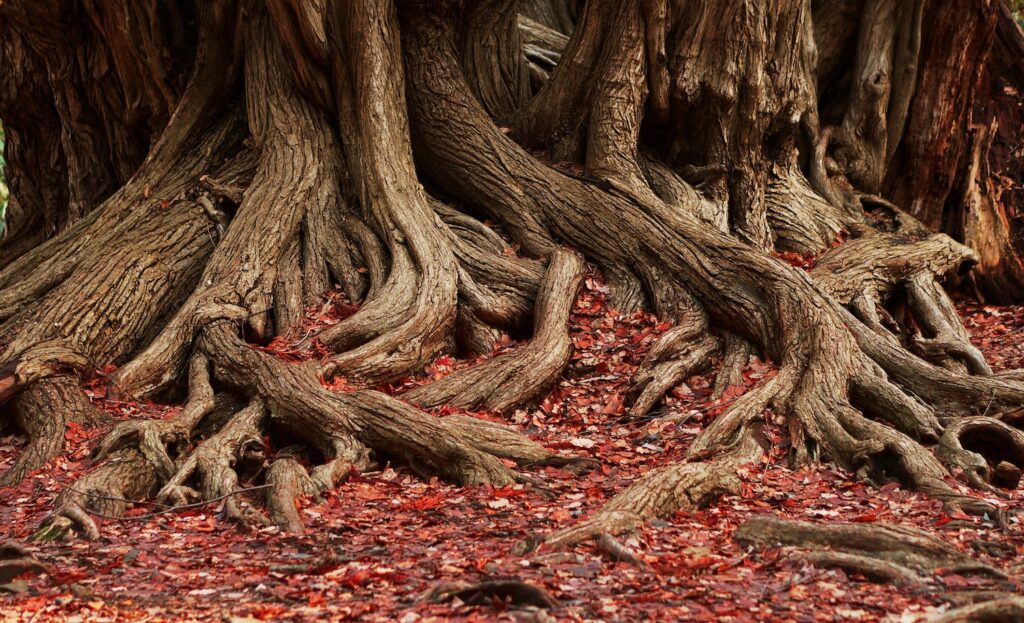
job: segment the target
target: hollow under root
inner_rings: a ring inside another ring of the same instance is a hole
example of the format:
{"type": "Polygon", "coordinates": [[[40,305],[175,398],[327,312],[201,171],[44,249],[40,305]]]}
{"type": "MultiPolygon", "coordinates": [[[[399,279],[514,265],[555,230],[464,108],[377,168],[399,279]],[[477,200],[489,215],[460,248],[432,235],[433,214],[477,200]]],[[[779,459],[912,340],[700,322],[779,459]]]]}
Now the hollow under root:
{"type": "Polygon", "coordinates": [[[105,420],[103,414],[92,405],[82,391],[76,377],[60,376],[31,382],[13,398],[9,406],[15,425],[28,436],[28,443],[15,462],[0,478],[0,486],[14,485],[58,455],[64,447],[65,431],[68,424],[72,423],[87,427],[96,426],[105,420]]]}
{"type": "Polygon", "coordinates": [[[834,567],[861,574],[873,580],[913,586],[924,584],[937,574],[944,571],[966,575],[977,575],[995,579],[1005,579],[1005,574],[995,568],[965,555],[948,542],[914,527],[882,523],[832,523],[818,524],[757,515],[739,526],[733,536],[740,544],[758,549],[785,547],[794,555],[817,566],[834,567]]]}
{"type": "Polygon", "coordinates": [[[584,276],[584,263],[577,254],[559,249],[553,254],[538,293],[535,309],[535,333],[531,340],[523,346],[478,365],[455,372],[437,381],[407,392],[401,398],[422,406],[445,404],[468,409],[485,408],[505,412],[532,399],[549,387],[557,378],[569,361],[572,345],[567,328],[570,313],[584,276]]]}

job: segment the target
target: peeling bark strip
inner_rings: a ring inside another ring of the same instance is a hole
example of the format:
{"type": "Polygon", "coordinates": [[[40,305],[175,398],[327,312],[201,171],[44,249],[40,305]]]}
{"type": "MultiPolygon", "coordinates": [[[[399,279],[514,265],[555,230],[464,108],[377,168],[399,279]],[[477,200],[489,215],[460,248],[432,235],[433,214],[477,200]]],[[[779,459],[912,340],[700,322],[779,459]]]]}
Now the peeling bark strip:
{"type": "MultiPolygon", "coordinates": [[[[163,2],[88,0],[68,7],[52,1],[0,3],[0,62],[0,115],[8,129],[13,197],[7,238],[0,242],[0,401],[30,442],[0,484],[16,483],[61,451],[65,426],[100,422],[80,388],[81,379],[114,365],[108,393],[122,400],[187,398],[174,419],[122,421],[99,443],[96,468],[63,493],[40,536],[100,535],[94,516],[117,517],[134,501],[153,496],[172,507],[221,501],[232,520],[302,531],[299,497],[324,493],[354,472],[388,462],[461,484],[530,483],[527,470],[548,464],[581,473],[595,462],[555,454],[508,426],[462,414],[434,417],[413,404],[509,412],[538,398],[558,380],[572,354],[568,323],[589,260],[604,272],[616,307],[652,310],[669,324],[638,368],[625,397],[631,417],[645,416],[685,377],[718,363],[716,396],[741,383],[753,354],[774,362],[779,372],[728,403],[692,442],[684,459],[635,481],[588,518],[535,539],[551,548],[593,538],[614,556],[637,561],[611,535],[742,490],[746,464],[761,460],[767,440],[762,427],[784,422],[793,462],[829,461],[875,483],[897,481],[962,510],[1002,518],[998,504],[964,495],[948,479],[962,472],[969,486],[999,495],[1017,486],[1024,466],[1021,372],[994,373],[969,337],[943,284],[961,278],[989,297],[1021,295],[1019,217],[1008,199],[1024,179],[1008,137],[1020,129],[1024,39],[995,0],[944,3],[927,12],[922,1],[636,0],[578,3],[565,0],[163,2]],[[374,387],[419,372],[441,354],[489,354],[504,331],[528,341],[396,398],[374,387]],[[326,317],[343,307],[350,312],[316,336],[309,332],[309,308],[326,317]],[[267,437],[295,444],[263,469],[267,437]],[[284,360],[281,343],[307,346],[317,361],[284,360]]],[[[964,564],[942,545],[892,527],[815,527],[758,520],[737,533],[752,545],[769,533],[811,561],[909,584],[926,581],[938,564],[964,564]]],[[[1007,613],[1020,605],[1006,600],[977,611],[1007,613]]]]}

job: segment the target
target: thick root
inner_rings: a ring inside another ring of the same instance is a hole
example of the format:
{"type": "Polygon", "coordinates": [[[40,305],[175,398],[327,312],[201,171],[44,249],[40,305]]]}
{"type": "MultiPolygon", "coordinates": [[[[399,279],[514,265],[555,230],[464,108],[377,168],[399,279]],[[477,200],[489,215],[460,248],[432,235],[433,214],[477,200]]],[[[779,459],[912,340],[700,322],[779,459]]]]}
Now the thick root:
{"type": "Polygon", "coordinates": [[[713,398],[721,398],[728,388],[744,385],[743,371],[750,362],[753,349],[749,342],[731,333],[726,333],[723,339],[723,348],[724,352],[721,365],[716,375],[713,393],[713,398]]]}
{"type": "Polygon", "coordinates": [[[267,477],[268,490],[266,496],[270,523],[290,533],[301,534],[305,529],[296,504],[297,498],[306,495],[319,495],[333,488],[353,473],[364,471],[372,465],[369,448],[350,437],[338,437],[333,442],[334,451],[331,460],[312,469],[310,473],[293,457],[283,456],[276,459],[268,468],[267,477]]]}
{"type": "Polygon", "coordinates": [[[319,492],[305,469],[294,457],[283,457],[277,459],[268,467],[266,480],[269,487],[266,494],[266,502],[269,513],[269,522],[287,532],[301,535],[304,531],[304,524],[299,513],[296,503],[297,498],[319,492]]]}
{"type": "Polygon", "coordinates": [[[438,420],[380,392],[360,391],[349,393],[331,392],[322,386],[315,371],[307,365],[290,365],[249,347],[226,327],[216,326],[207,329],[201,347],[213,363],[219,381],[263,399],[271,410],[272,420],[313,445],[325,456],[332,457],[334,450],[329,441],[339,437],[352,437],[366,446],[462,484],[488,483],[502,485],[513,483],[517,477],[495,457],[475,449],[462,431],[455,434],[441,425],[438,420]]]}
{"type": "Polygon", "coordinates": [[[127,510],[132,500],[141,500],[153,491],[159,482],[156,467],[141,453],[129,447],[116,453],[95,470],[75,481],[74,485],[61,492],[55,501],[53,514],[46,520],[34,538],[46,540],[62,538],[75,530],[91,541],[100,537],[99,526],[89,513],[112,519],[118,517],[127,510]]]}
{"type": "Polygon", "coordinates": [[[14,422],[28,437],[28,443],[15,462],[0,478],[0,486],[14,485],[20,482],[30,473],[40,468],[61,452],[64,446],[65,430],[69,423],[90,427],[96,426],[105,420],[101,412],[94,408],[80,388],[77,378],[64,376],[33,382],[14,397],[9,406],[14,422]]]}
{"type": "Polygon", "coordinates": [[[535,310],[535,334],[527,344],[513,351],[496,357],[484,363],[450,374],[442,379],[407,392],[401,397],[415,404],[429,406],[444,404],[471,409],[484,408],[505,412],[532,399],[548,388],[561,373],[570,358],[572,345],[567,328],[570,313],[584,276],[584,264],[579,255],[566,251],[558,251],[552,256],[538,295],[535,310]]]}
{"type": "Polygon", "coordinates": [[[392,258],[388,284],[356,313],[321,336],[324,341],[335,348],[359,344],[354,348],[331,358],[324,364],[324,376],[345,375],[355,382],[368,385],[420,369],[449,344],[456,317],[457,297],[457,264],[449,242],[417,179],[409,134],[400,46],[394,45],[399,31],[390,7],[373,4],[330,13],[328,43],[341,53],[333,57],[335,75],[347,76],[337,94],[344,124],[359,130],[344,134],[346,152],[352,155],[350,165],[359,183],[360,201],[372,227],[384,242],[392,258]]]}
{"type": "Polygon", "coordinates": [[[929,623],[1009,623],[1024,619],[1024,598],[1017,596],[1011,596],[952,609],[944,614],[929,619],[929,623]]]}
{"type": "Polygon", "coordinates": [[[885,523],[863,524],[832,523],[815,524],[760,515],[748,520],[737,529],[733,538],[743,545],[763,549],[782,546],[796,548],[795,555],[818,566],[837,567],[862,574],[874,580],[907,585],[921,585],[942,571],[979,575],[1000,579],[1005,578],[1003,573],[992,567],[966,556],[949,543],[917,528],[885,523]]]}
{"type": "Polygon", "coordinates": [[[209,360],[201,354],[192,356],[188,377],[189,397],[182,411],[170,420],[132,420],[120,423],[104,437],[95,452],[96,459],[102,459],[130,444],[145,457],[157,471],[163,483],[176,472],[176,465],[168,452],[168,448],[180,449],[187,446],[197,425],[217,407],[214,391],[210,382],[209,360]]]}
{"type": "Polygon", "coordinates": [[[578,475],[589,471],[598,465],[598,461],[579,457],[553,454],[542,446],[532,441],[506,425],[470,416],[453,415],[441,418],[442,425],[448,427],[456,434],[465,434],[468,442],[478,449],[498,457],[513,461],[522,468],[535,468],[547,466],[558,467],[578,475]]]}

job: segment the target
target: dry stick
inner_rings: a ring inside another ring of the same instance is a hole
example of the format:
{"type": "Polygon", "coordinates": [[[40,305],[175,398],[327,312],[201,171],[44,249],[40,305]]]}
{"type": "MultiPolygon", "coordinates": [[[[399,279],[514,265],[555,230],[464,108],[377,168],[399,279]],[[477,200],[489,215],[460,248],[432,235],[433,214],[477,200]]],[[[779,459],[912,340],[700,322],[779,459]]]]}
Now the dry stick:
{"type": "MultiPolygon", "coordinates": [[[[226,494],[208,500],[182,505],[168,506],[153,502],[147,503],[165,506],[161,510],[141,515],[131,516],[116,516],[108,515],[89,510],[85,510],[89,514],[106,519],[115,520],[143,520],[174,511],[202,507],[225,499],[232,496],[268,488],[273,485],[265,484],[236,490],[226,494]]],[[[139,501],[128,499],[81,492],[68,486],[68,490],[80,495],[125,502],[133,505],[139,501]]]]}

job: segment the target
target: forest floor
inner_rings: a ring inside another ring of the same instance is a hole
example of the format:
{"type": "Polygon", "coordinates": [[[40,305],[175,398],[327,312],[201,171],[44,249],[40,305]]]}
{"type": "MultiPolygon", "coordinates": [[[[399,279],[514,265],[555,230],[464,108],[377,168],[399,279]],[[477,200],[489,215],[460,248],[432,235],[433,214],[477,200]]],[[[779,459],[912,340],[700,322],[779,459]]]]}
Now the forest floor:
{"type": "MultiPolygon", "coordinates": [[[[274,529],[245,530],[220,518],[218,505],[154,514],[158,507],[142,504],[121,520],[102,520],[100,541],[27,543],[60,490],[90,468],[89,454],[104,431],[68,430],[64,454],[14,488],[0,489],[0,538],[22,541],[51,571],[0,587],[0,621],[172,621],[339,620],[416,622],[518,620],[551,621],[922,621],[945,608],[955,591],[1009,587],[948,573],[921,587],[902,589],[838,571],[812,568],[777,551],[750,553],[731,539],[734,529],[751,515],[770,514],[811,521],[892,522],[920,527],[1001,568],[1024,558],[1024,534],[1017,516],[1024,508],[1024,494],[1019,488],[1005,504],[1012,513],[1008,534],[983,518],[946,515],[939,502],[890,484],[876,489],[839,470],[818,466],[791,469],[786,466],[787,443],[782,428],[770,426],[776,447],[762,464],[747,467],[743,495],[723,498],[706,510],[650,524],[641,534],[623,540],[648,566],[611,561],[590,544],[559,552],[539,551],[524,559],[510,553],[515,543],[567,525],[591,512],[645,472],[682,458],[691,439],[731,400],[775,372],[771,363],[754,361],[745,372],[747,387],[731,388],[721,400],[711,400],[712,373],[690,378],[652,417],[677,416],[672,424],[624,419],[621,392],[656,336],[668,328],[646,314],[621,315],[608,308],[603,285],[592,275],[577,302],[571,328],[576,350],[566,376],[537,407],[515,413],[511,422],[547,447],[599,459],[603,467],[579,479],[554,467],[533,473],[546,487],[461,487],[421,479],[399,466],[352,478],[320,500],[303,500],[307,534],[293,537],[274,529]],[[420,597],[442,582],[514,578],[545,588],[561,605],[550,612],[516,610],[498,602],[480,606],[426,602],[420,597]]],[[[961,303],[966,324],[995,370],[1024,366],[1024,309],[961,303]]],[[[307,334],[293,341],[279,340],[266,347],[288,360],[318,356],[316,332],[337,320],[345,306],[330,301],[308,313],[307,334]]],[[[176,406],[106,401],[102,377],[87,384],[92,399],[117,418],[171,417],[176,406]]],[[[440,358],[420,376],[386,388],[394,393],[473,362],[440,358]]],[[[0,470],[11,463],[23,439],[0,435],[0,470]]]]}

